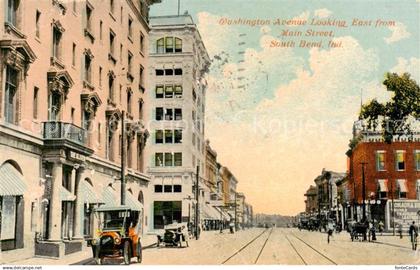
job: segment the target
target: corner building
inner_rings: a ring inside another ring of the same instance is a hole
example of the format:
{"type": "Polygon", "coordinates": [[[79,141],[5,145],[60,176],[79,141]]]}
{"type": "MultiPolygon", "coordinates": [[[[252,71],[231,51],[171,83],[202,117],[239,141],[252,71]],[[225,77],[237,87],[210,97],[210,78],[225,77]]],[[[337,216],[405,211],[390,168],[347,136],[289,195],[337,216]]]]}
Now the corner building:
{"type": "Polygon", "coordinates": [[[148,199],[147,187],[150,179],[144,173],[144,148],[148,135],[143,122],[145,79],[148,65],[147,60],[149,28],[148,21],[149,5],[158,1],[148,0],[132,1],[100,0],[74,1],[35,1],[8,0],[1,1],[0,26],[0,171],[1,239],[1,264],[37,255],[59,257],[81,250],[85,244],[84,238],[93,237],[97,223],[92,210],[100,205],[119,205],[119,199],[121,119],[124,112],[126,120],[126,158],[127,200],[132,206],[142,210],[143,227],[148,225],[143,202],[148,199]]]}
{"type": "Polygon", "coordinates": [[[206,145],[204,137],[205,99],[207,87],[207,83],[204,77],[210,64],[210,60],[197,28],[189,14],[179,16],[151,17],[150,47],[149,83],[151,90],[147,92],[147,102],[150,106],[146,112],[151,136],[146,148],[147,164],[147,171],[151,176],[153,198],[150,205],[151,231],[162,228],[167,224],[175,222],[193,222],[195,215],[195,207],[196,203],[194,188],[196,181],[196,168],[199,167],[199,186],[204,187],[206,156],[206,145]]]}

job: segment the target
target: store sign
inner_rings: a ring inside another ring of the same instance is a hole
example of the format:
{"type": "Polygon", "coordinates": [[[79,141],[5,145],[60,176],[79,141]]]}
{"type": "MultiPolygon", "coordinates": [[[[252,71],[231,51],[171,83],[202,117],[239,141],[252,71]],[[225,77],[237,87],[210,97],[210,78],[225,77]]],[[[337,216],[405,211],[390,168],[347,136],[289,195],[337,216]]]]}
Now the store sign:
{"type": "Polygon", "coordinates": [[[409,224],[413,221],[417,221],[419,217],[417,213],[419,211],[420,207],[420,201],[400,201],[395,200],[394,203],[394,215],[395,223],[402,224],[403,226],[409,224]]]}
{"type": "Polygon", "coordinates": [[[1,233],[0,238],[1,240],[14,239],[15,237],[16,212],[16,197],[14,196],[3,196],[2,199],[1,220],[1,233]]]}

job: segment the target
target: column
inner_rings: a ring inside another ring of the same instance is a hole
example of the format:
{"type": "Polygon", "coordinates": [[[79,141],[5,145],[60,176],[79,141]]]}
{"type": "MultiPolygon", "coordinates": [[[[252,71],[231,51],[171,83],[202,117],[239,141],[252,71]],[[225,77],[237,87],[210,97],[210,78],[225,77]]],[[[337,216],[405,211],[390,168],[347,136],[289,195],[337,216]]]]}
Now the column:
{"type": "Polygon", "coordinates": [[[82,222],[84,214],[84,204],[82,195],[80,189],[82,179],[82,175],[85,168],[81,167],[77,169],[76,170],[75,183],[75,188],[74,193],[76,196],[75,208],[74,213],[74,235],[73,239],[83,239],[82,225],[82,222]]]}
{"type": "Polygon", "coordinates": [[[50,203],[50,207],[49,230],[49,241],[61,241],[61,230],[62,208],[60,196],[60,191],[62,184],[62,179],[63,173],[62,163],[58,162],[53,163],[52,176],[52,185],[50,203]]]}

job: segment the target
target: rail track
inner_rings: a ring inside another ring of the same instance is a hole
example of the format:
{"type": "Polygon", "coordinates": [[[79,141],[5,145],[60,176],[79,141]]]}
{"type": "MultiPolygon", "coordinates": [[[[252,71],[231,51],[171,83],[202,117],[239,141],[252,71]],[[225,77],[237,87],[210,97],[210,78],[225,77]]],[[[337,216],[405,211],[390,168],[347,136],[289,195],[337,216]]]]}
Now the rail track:
{"type": "Polygon", "coordinates": [[[255,241],[261,237],[263,235],[268,232],[267,238],[265,239],[264,243],[260,249],[258,254],[254,262],[255,265],[258,261],[269,239],[273,230],[273,228],[269,229],[266,229],[261,233],[252,239],[244,245],[234,253],[222,262],[221,264],[225,264],[229,261],[235,257],[248,247],[255,241]]]}

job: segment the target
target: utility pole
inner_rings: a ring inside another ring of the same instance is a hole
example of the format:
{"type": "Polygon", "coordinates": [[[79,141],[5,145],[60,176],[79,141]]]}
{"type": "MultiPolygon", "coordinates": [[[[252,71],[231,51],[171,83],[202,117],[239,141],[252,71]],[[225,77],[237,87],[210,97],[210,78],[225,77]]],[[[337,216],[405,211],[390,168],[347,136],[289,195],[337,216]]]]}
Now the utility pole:
{"type": "Polygon", "coordinates": [[[393,186],[393,182],[391,179],[391,197],[392,195],[391,200],[392,200],[391,203],[391,208],[392,206],[391,213],[391,217],[393,232],[393,236],[395,236],[395,220],[394,203],[394,193],[393,186]]]}
{"type": "Polygon", "coordinates": [[[120,142],[121,147],[120,152],[121,150],[121,205],[125,205],[126,199],[126,195],[125,170],[125,111],[122,111],[122,119],[121,117],[122,122],[121,139],[121,144],[120,142]]]}
{"type": "Polygon", "coordinates": [[[235,231],[237,231],[238,230],[237,225],[238,227],[237,220],[237,205],[236,200],[237,202],[237,193],[235,190],[234,197],[234,205],[235,209],[234,207],[235,223],[235,231]]]}
{"type": "Polygon", "coordinates": [[[367,221],[366,220],[366,201],[365,203],[366,197],[366,191],[365,174],[365,165],[368,163],[364,162],[359,163],[362,165],[362,192],[363,206],[362,210],[363,216],[363,222],[367,221]]]}
{"type": "Polygon", "coordinates": [[[178,17],[180,14],[180,0],[178,0],[178,17]]]}
{"type": "Polygon", "coordinates": [[[196,200],[195,215],[195,236],[197,241],[199,238],[199,200],[199,166],[197,166],[196,169],[196,183],[195,188],[196,186],[195,193],[196,200]]]}

